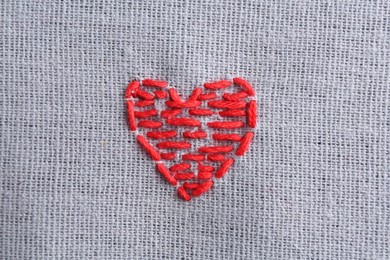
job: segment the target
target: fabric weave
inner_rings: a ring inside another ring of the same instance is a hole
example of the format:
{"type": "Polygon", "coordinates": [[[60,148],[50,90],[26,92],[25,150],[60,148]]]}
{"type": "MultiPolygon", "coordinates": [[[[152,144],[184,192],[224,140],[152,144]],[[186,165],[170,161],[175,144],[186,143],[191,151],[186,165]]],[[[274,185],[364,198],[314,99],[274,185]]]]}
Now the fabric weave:
{"type": "Polygon", "coordinates": [[[390,259],[390,5],[388,1],[347,0],[343,1],[265,1],[202,0],[168,1],[145,0],[141,1],[74,1],[2,0],[0,4],[1,19],[0,26],[0,259],[331,259],[390,259]],[[244,77],[255,86],[260,114],[255,139],[245,157],[238,159],[229,173],[204,196],[187,204],[176,197],[176,192],[159,177],[152,162],[144,153],[128,130],[123,95],[127,83],[136,76],[167,80],[186,96],[203,82],[225,78],[230,74],[244,77]]]}

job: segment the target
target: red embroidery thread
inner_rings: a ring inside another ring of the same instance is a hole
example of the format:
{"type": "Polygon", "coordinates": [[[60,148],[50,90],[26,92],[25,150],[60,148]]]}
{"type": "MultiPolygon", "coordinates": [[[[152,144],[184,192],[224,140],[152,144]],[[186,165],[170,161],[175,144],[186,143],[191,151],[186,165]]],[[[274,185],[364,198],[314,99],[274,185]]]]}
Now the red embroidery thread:
{"type": "Polygon", "coordinates": [[[160,155],[162,159],[167,160],[172,160],[176,157],[176,153],[172,152],[168,153],[161,153],[160,155]]]}
{"type": "Polygon", "coordinates": [[[187,138],[196,139],[203,139],[207,137],[207,133],[203,131],[200,131],[190,132],[187,131],[183,133],[183,137],[187,138]]]}
{"type": "Polygon", "coordinates": [[[233,151],[236,156],[242,156],[247,152],[254,137],[253,131],[246,130],[246,128],[255,128],[257,121],[257,110],[256,101],[251,98],[255,96],[254,88],[244,79],[238,77],[231,80],[222,80],[204,83],[204,89],[196,87],[187,99],[180,96],[178,92],[165,81],[150,79],[136,80],[129,83],[125,91],[125,96],[127,111],[127,120],[131,131],[137,133],[136,138],[140,145],[156,163],[157,172],[170,184],[177,187],[178,196],[186,201],[190,201],[192,197],[200,196],[212,188],[214,184],[213,178],[222,178],[234,164],[233,151]],[[199,146],[198,142],[204,142],[208,138],[219,144],[199,146]],[[159,111],[155,105],[159,102],[165,103],[166,109],[159,111]],[[237,87],[238,91],[228,93],[223,91],[233,86],[237,87]],[[137,132],[137,127],[144,130],[145,136],[137,132]],[[223,118],[225,120],[216,120],[215,116],[223,118]],[[206,117],[214,117],[209,122],[206,117]],[[203,123],[202,118],[206,118],[207,121],[203,123]],[[241,134],[231,132],[238,130],[241,134]],[[181,127],[186,131],[178,131],[181,127]],[[215,133],[210,133],[205,129],[209,130],[215,133]],[[181,152],[191,150],[191,152],[181,152]]]}
{"type": "Polygon", "coordinates": [[[173,172],[182,171],[189,169],[191,166],[190,164],[186,163],[178,163],[180,164],[176,164],[170,167],[169,170],[173,172]]]}

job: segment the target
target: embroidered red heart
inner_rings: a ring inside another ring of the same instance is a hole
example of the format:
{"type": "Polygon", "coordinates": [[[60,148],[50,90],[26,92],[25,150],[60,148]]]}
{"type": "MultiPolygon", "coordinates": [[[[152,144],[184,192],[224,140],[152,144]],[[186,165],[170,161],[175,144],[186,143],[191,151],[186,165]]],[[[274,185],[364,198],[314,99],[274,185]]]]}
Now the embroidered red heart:
{"type": "Polygon", "coordinates": [[[236,156],[242,156],[248,149],[255,133],[250,130],[256,126],[256,102],[253,98],[255,93],[251,85],[245,80],[241,78],[233,78],[233,80],[222,80],[214,82],[204,83],[204,89],[195,88],[188,99],[183,99],[174,88],[169,86],[167,82],[149,79],[130,82],[125,92],[128,122],[131,131],[136,132],[136,137],[139,143],[156,163],[156,168],[166,181],[177,188],[178,195],[186,201],[190,201],[192,196],[199,196],[208,191],[213,185],[213,178],[222,178],[233,164],[236,156]],[[233,92],[226,92],[227,89],[233,89],[233,92]]]}

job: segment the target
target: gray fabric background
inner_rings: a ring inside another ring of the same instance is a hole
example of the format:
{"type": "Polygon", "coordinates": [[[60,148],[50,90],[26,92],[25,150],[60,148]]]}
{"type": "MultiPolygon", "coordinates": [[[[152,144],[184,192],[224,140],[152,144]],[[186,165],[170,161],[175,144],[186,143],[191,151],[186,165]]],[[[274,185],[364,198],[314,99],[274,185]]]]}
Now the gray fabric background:
{"type": "Polygon", "coordinates": [[[0,108],[1,150],[0,259],[334,259],[390,259],[390,4],[386,1],[235,1],[25,1],[2,0],[0,4],[1,17],[0,28],[0,108]],[[248,154],[237,162],[233,170],[206,195],[189,203],[177,199],[175,191],[156,174],[153,163],[147,158],[129,133],[124,114],[123,91],[128,81],[135,76],[156,77],[170,81],[185,93],[205,81],[223,78],[229,73],[245,77],[255,85],[261,113],[254,143],[248,154]]]}

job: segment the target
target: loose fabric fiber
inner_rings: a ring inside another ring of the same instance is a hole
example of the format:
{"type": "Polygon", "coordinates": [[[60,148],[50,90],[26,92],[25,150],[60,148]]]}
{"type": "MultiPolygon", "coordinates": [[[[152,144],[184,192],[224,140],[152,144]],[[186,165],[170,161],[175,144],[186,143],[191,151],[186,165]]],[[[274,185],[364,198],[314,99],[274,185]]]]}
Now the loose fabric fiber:
{"type": "Polygon", "coordinates": [[[204,0],[186,1],[103,1],[4,1],[0,2],[0,195],[0,259],[390,259],[390,3],[386,1],[349,0],[343,1],[265,1],[204,0]],[[127,83],[136,77],[146,77],[168,81],[185,95],[204,82],[225,79],[228,75],[244,77],[254,86],[258,105],[258,124],[251,148],[207,194],[188,203],[178,199],[175,190],[156,173],[154,164],[137,143],[127,126],[123,96],[127,83]]]}

